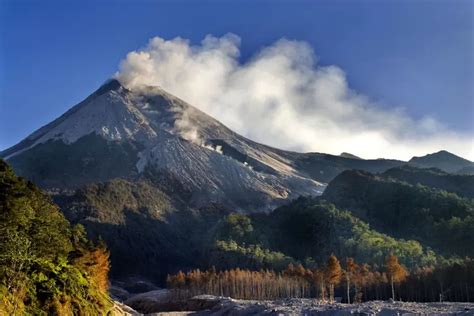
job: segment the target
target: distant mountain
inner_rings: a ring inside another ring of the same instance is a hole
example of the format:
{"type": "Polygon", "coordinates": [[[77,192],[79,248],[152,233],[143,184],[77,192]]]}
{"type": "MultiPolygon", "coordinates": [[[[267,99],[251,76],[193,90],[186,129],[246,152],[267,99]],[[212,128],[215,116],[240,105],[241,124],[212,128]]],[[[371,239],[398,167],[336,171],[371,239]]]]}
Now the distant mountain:
{"type": "Polygon", "coordinates": [[[409,165],[417,167],[428,168],[437,168],[446,172],[453,173],[461,173],[474,174],[472,172],[474,168],[474,163],[468,160],[461,157],[455,155],[449,152],[443,150],[438,152],[419,157],[413,157],[408,163],[409,165]]]}
{"type": "Polygon", "coordinates": [[[357,156],[350,153],[344,152],[340,154],[341,157],[355,159],[361,159],[361,158],[357,156]]]}
{"type": "Polygon", "coordinates": [[[334,179],[337,175],[346,170],[356,169],[363,170],[375,173],[383,172],[391,168],[401,166],[407,163],[403,161],[387,159],[356,159],[321,153],[307,153],[301,154],[295,159],[295,164],[299,170],[301,170],[314,179],[318,179],[323,182],[329,182],[334,179]]]}

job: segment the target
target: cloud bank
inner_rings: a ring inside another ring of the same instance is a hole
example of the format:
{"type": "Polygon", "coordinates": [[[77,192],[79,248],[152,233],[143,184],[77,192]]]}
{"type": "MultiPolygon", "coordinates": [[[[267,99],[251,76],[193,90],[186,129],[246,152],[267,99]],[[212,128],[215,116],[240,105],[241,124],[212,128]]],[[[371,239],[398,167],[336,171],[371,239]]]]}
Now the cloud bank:
{"type": "Polygon", "coordinates": [[[445,149],[474,161],[474,142],[473,135],[464,134],[448,129],[429,116],[419,119],[412,118],[401,109],[389,109],[373,102],[369,98],[350,89],[344,71],[336,66],[320,66],[313,50],[307,43],[282,39],[263,49],[244,64],[239,62],[240,38],[232,33],[219,38],[209,35],[197,46],[192,46],[189,41],[181,38],[167,40],[157,37],[151,39],[145,48],[129,53],[121,63],[116,77],[129,89],[139,89],[144,86],[159,86],[219,120],[235,131],[253,140],[283,149],[305,152],[313,151],[336,154],[346,151],[365,158],[386,158],[408,159],[415,155],[421,155],[445,149]]]}

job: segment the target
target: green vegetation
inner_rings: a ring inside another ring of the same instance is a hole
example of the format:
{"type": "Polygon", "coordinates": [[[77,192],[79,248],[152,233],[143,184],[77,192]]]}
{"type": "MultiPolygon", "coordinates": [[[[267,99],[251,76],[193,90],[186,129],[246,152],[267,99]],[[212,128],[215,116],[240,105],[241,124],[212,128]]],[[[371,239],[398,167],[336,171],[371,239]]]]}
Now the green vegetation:
{"type": "Polygon", "coordinates": [[[217,240],[210,259],[210,263],[217,267],[222,269],[230,267],[244,267],[250,269],[274,269],[278,271],[283,270],[289,263],[296,263],[296,260],[280,252],[272,251],[259,245],[255,245],[243,246],[232,240],[228,241],[222,240],[217,240]]]}
{"type": "MultiPolygon", "coordinates": [[[[372,263],[380,266],[384,264],[385,257],[389,252],[397,255],[403,263],[410,267],[421,266],[433,263],[435,259],[434,253],[425,249],[415,240],[399,240],[372,230],[369,225],[360,220],[347,211],[340,211],[333,205],[317,199],[305,198],[300,198],[285,206],[279,208],[267,215],[257,214],[252,215],[232,214],[226,217],[218,226],[216,238],[220,240],[217,244],[218,258],[226,258],[224,262],[229,263],[225,268],[236,267],[246,267],[255,269],[268,268],[279,271],[290,262],[294,263],[319,262],[333,253],[340,257],[350,256],[355,258],[359,261],[372,263]],[[250,257],[261,264],[256,264],[252,261],[246,261],[250,257]],[[229,252],[224,256],[221,252],[229,252]],[[242,265],[245,261],[250,265],[242,265]]],[[[221,260],[219,267],[223,267],[221,260]]]]}
{"type": "Polygon", "coordinates": [[[431,188],[420,184],[414,185],[407,184],[391,178],[387,178],[360,171],[347,171],[337,177],[327,188],[322,197],[333,203],[339,208],[348,210],[355,216],[368,223],[375,229],[383,233],[399,238],[418,240],[423,245],[430,247],[438,253],[447,256],[474,256],[474,236],[472,232],[474,228],[474,200],[460,197],[456,194],[431,188]]]}
{"type": "Polygon", "coordinates": [[[0,315],[70,315],[74,314],[89,315],[106,314],[112,304],[107,293],[108,282],[107,275],[109,268],[108,253],[102,245],[94,246],[87,241],[84,228],[80,226],[71,227],[58,208],[32,183],[16,176],[6,163],[0,160],[0,315]]]}
{"type": "Polygon", "coordinates": [[[175,196],[171,197],[174,192],[166,193],[151,181],[146,179],[131,181],[123,179],[115,179],[105,183],[89,185],[79,190],[73,195],[56,196],[55,200],[71,223],[83,225],[92,240],[103,239],[110,250],[112,264],[111,277],[118,278],[126,278],[130,276],[139,276],[160,282],[164,282],[167,273],[176,269],[192,267],[205,259],[204,252],[214,243],[208,238],[216,222],[223,217],[223,212],[220,208],[211,206],[198,210],[191,210],[175,196]]]}
{"type": "Polygon", "coordinates": [[[210,262],[220,268],[244,267],[252,269],[272,269],[280,272],[289,263],[303,263],[307,264],[316,263],[333,253],[339,256],[354,256],[358,261],[369,262],[379,266],[383,265],[387,253],[396,253],[406,265],[411,267],[422,266],[433,263],[435,259],[434,253],[426,250],[417,242],[413,240],[398,240],[370,229],[369,225],[356,218],[346,211],[340,211],[330,204],[316,199],[301,198],[286,206],[282,207],[267,215],[257,214],[252,215],[232,214],[226,217],[218,226],[216,237],[217,241],[214,256],[210,257],[217,260],[210,262]]]}
{"type": "Polygon", "coordinates": [[[103,238],[111,250],[112,276],[120,278],[138,274],[162,282],[167,274],[194,267],[207,268],[213,265],[220,269],[242,268],[282,270],[290,263],[314,266],[332,253],[340,257],[353,257],[360,262],[370,262],[375,265],[382,266],[388,253],[393,253],[400,257],[401,262],[409,267],[422,266],[435,261],[435,255],[415,240],[398,239],[376,231],[348,211],[341,211],[331,204],[318,199],[301,198],[268,214],[253,214],[247,215],[229,212],[217,205],[197,210],[190,209],[146,180],[132,182],[118,178],[107,183],[87,186],[71,197],[55,198],[70,221],[84,225],[92,239],[103,238]]]}
{"type": "Polygon", "coordinates": [[[420,184],[429,187],[454,193],[461,197],[474,198],[474,175],[449,174],[439,169],[433,168],[418,168],[405,165],[405,166],[389,169],[382,174],[383,177],[390,177],[394,179],[414,185],[420,184]]]}
{"type": "MultiPolygon", "coordinates": [[[[411,273],[407,281],[393,285],[416,293],[416,284],[424,283],[439,287],[438,280],[443,277],[443,286],[466,286],[462,278],[471,279],[460,272],[472,263],[469,258],[460,260],[464,256],[472,256],[472,201],[454,194],[418,184],[414,185],[397,180],[395,176],[375,175],[366,172],[346,171],[331,183],[322,198],[300,198],[267,214],[247,214],[235,213],[215,203],[201,209],[193,209],[188,206],[189,192],[175,183],[166,175],[146,177],[136,180],[117,179],[101,184],[94,184],[77,191],[75,195],[55,198],[70,221],[84,225],[92,239],[104,238],[110,248],[113,265],[112,275],[117,278],[140,275],[163,284],[167,274],[195,268],[205,270],[214,265],[218,271],[237,269],[270,270],[280,274],[289,265],[302,265],[307,269],[317,269],[325,264],[328,257],[333,254],[340,258],[353,258],[357,262],[367,262],[376,280],[372,290],[367,290],[371,297],[391,297],[391,290],[382,274],[388,254],[394,254],[411,273]],[[461,276],[459,280],[449,277],[457,273],[461,276]],[[167,189],[162,183],[169,184],[167,189]]],[[[423,170],[422,174],[435,171],[423,170]]],[[[341,287],[336,287],[335,292],[341,291],[341,287]]]]}
{"type": "MultiPolygon", "coordinates": [[[[437,254],[415,239],[375,230],[369,220],[364,220],[352,212],[342,210],[320,198],[300,198],[267,214],[245,214],[230,213],[216,204],[199,210],[190,209],[146,180],[132,182],[118,179],[103,184],[87,186],[71,197],[57,199],[69,220],[84,225],[92,239],[102,237],[110,248],[113,265],[112,276],[120,278],[138,274],[162,282],[168,273],[173,273],[180,269],[189,269],[194,267],[207,268],[213,265],[220,269],[231,269],[237,267],[252,269],[269,269],[280,271],[290,263],[296,264],[301,263],[309,267],[319,264],[332,253],[339,257],[352,257],[361,262],[368,262],[377,267],[383,266],[386,256],[390,253],[396,254],[402,263],[411,269],[433,264],[437,258],[437,254]]],[[[453,230],[467,224],[449,218],[449,225],[453,230]]],[[[460,233],[459,238],[463,238],[464,234],[460,233]]],[[[462,243],[457,247],[466,246],[462,243]]]]}
{"type": "Polygon", "coordinates": [[[341,211],[331,204],[319,199],[300,198],[292,203],[276,210],[271,216],[275,217],[275,239],[273,244],[284,248],[286,252],[300,259],[308,257],[326,257],[333,253],[340,257],[353,257],[359,261],[382,265],[387,254],[391,252],[396,253],[407,266],[425,265],[433,260],[432,253],[424,250],[420,244],[413,240],[399,240],[373,230],[370,226],[346,211],[341,211]]]}
{"type": "Polygon", "coordinates": [[[105,183],[92,184],[83,188],[79,189],[74,197],[64,200],[58,199],[57,202],[61,205],[75,206],[77,210],[81,206],[85,206],[84,211],[80,216],[83,217],[93,216],[103,223],[116,224],[125,224],[126,218],[124,210],[136,213],[140,213],[152,219],[157,220],[162,219],[167,212],[173,212],[174,210],[170,197],[147,181],[140,181],[132,182],[122,179],[115,179],[105,183]]]}

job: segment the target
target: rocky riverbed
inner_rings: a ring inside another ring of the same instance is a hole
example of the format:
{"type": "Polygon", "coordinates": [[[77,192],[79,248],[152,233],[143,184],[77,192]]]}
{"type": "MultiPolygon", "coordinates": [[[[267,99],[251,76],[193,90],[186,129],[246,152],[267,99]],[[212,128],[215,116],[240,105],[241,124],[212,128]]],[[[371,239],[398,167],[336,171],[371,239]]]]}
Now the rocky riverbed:
{"type": "Polygon", "coordinates": [[[140,313],[130,309],[123,315],[161,315],[165,316],[192,315],[202,316],[207,315],[225,316],[264,315],[311,315],[334,316],[350,316],[354,315],[367,316],[375,315],[388,316],[401,316],[422,315],[439,316],[444,315],[448,316],[474,315],[474,303],[454,303],[450,302],[436,303],[424,303],[381,301],[372,301],[359,304],[327,304],[314,299],[299,299],[295,298],[289,299],[269,301],[239,300],[228,298],[205,295],[197,296],[182,302],[182,305],[174,305],[181,311],[169,311],[172,306],[163,299],[167,296],[157,290],[149,293],[144,293],[129,299],[125,303],[142,312],[140,313]]]}

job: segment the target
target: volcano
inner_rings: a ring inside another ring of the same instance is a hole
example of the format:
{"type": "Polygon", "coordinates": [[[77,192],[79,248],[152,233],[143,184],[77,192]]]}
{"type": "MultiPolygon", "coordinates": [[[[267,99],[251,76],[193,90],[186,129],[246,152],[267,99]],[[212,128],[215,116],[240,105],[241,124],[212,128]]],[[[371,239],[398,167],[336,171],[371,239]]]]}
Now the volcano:
{"type": "Polygon", "coordinates": [[[179,184],[180,192],[187,192],[190,204],[197,207],[211,203],[220,203],[237,210],[269,210],[284,201],[303,195],[320,195],[325,187],[324,182],[317,180],[298,166],[297,161],[302,154],[280,150],[254,142],[234,132],[215,119],[207,115],[191,105],[157,87],[148,87],[135,91],[128,90],[116,80],[110,80],[83,101],[49,124],[34,132],[24,140],[1,154],[19,174],[30,179],[45,189],[75,189],[88,184],[107,181],[116,178],[135,179],[145,177],[151,178],[153,182],[163,186],[173,186],[179,184]]]}

